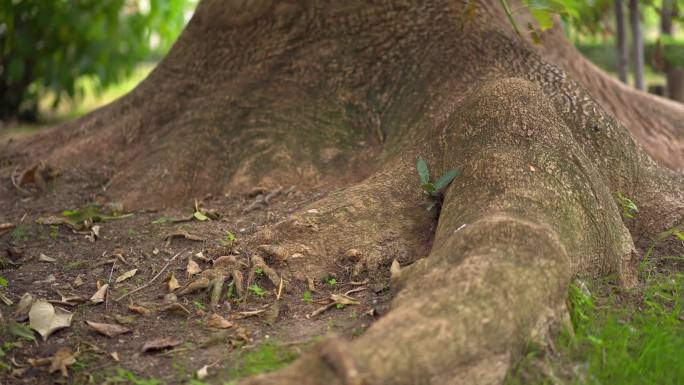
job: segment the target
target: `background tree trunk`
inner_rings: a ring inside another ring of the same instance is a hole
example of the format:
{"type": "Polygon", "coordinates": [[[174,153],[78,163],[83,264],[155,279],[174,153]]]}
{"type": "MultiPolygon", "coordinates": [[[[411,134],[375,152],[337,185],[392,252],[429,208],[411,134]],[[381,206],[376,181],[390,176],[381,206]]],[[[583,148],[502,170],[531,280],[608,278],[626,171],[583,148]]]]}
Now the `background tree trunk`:
{"type": "Polygon", "coordinates": [[[630,0],[629,3],[630,19],[632,35],[632,45],[634,82],[635,82],[634,87],[639,90],[644,90],[644,57],[643,40],[640,23],[640,9],[638,0],[630,0]]]}
{"type": "MultiPolygon", "coordinates": [[[[667,96],[671,99],[679,102],[684,103],[684,68],[678,67],[670,63],[665,63],[663,70],[665,71],[666,81],[667,96]]],[[[664,0],[660,11],[661,21],[661,34],[671,36],[673,32],[673,25],[672,21],[673,17],[677,17],[679,13],[678,7],[676,1],[672,0],[664,0]]]]}
{"type": "Polygon", "coordinates": [[[628,50],[627,47],[627,39],[624,16],[624,5],[622,0],[615,0],[616,31],[617,55],[617,63],[618,77],[623,83],[627,83],[628,50]]]}

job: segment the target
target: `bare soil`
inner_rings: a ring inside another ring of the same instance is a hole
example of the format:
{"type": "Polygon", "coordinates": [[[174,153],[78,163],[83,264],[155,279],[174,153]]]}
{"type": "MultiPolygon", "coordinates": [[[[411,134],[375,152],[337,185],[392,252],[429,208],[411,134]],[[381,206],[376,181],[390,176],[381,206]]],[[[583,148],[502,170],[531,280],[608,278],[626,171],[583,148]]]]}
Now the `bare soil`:
{"type": "MultiPolygon", "coordinates": [[[[88,230],[80,233],[64,225],[43,225],[35,222],[40,218],[61,215],[62,211],[77,209],[72,202],[29,197],[11,204],[1,199],[0,223],[12,222],[16,227],[0,236],[0,252],[6,263],[0,274],[10,282],[4,292],[15,304],[11,306],[0,304],[3,322],[9,322],[22,295],[29,292],[37,299],[60,300],[61,296],[82,298],[70,304],[54,304],[74,313],[71,327],[55,332],[44,342],[21,342],[4,357],[4,363],[12,363],[13,372],[7,371],[0,375],[1,384],[103,383],[119,368],[124,368],[143,378],[156,378],[171,384],[188,382],[203,365],[210,365],[208,380],[230,380],[228,372],[241,352],[268,340],[295,349],[317,337],[331,332],[351,338],[362,333],[378,316],[386,311],[390,295],[388,290],[389,266],[387,276],[351,278],[351,266],[340,265],[338,270],[330,271],[328,282],[317,282],[309,301],[307,282],[285,282],[279,301],[276,296],[279,290],[262,272],[249,283],[250,259],[254,254],[266,257],[266,263],[277,271],[284,267],[257,250],[250,239],[259,229],[283,220],[288,214],[317,199],[328,191],[300,191],[295,186],[276,190],[267,203],[254,204],[274,191],[260,191],[238,196],[207,196],[198,203],[200,207],[220,213],[220,219],[201,221],[195,219],[173,224],[168,218],[191,218],[194,209],[145,212],[134,212],[132,217],[97,223],[100,227],[99,236],[93,242],[88,230]],[[227,280],[215,309],[210,308],[210,296],[207,290],[179,297],[176,301],[190,312],[186,315],[172,314],[163,310],[168,289],[167,280],[172,272],[182,286],[194,279],[185,276],[189,257],[204,270],[211,268],[212,261],[224,255],[234,255],[241,264],[247,295],[239,299],[227,280]],[[59,372],[48,374],[48,366],[31,367],[29,359],[49,357],[63,347],[80,352],[76,363],[69,368],[70,378],[62,378],[59,372]],[[350,296],[359,301],[359,305],[333,306],[314,317],[309,317],[315,310],[324,306],[331,293],[343,293],[352,291],[350,296]],[[87,325],[85,321],[118,324],[133,331],[111,338],[99,334],[87,325]],[[149,353],[141,352],[145,342],[164,337],[176,338],[181,343],[173,349],[149,353]],[[206,322],[214,312],[233,323],[233,327],[222,331],[207,327],[206,322]],[[89,300],[97,290],[98,284],[111,283],[105,303],[92,304],[89,300]],[[119,301],[117,298],[149,282],[175,255],[179,255],[151,285],[119,301]],[[196,235],[203,241],[175,238],[168,242],[167,235],[180,232],[196,235]],[[132,269],[139,269],[134,277],[116,284],[115,278],[132,269]],[[131,304],[151,309],[151,314],[141,315],[128,310],[131,304]],[[246,288],[248,284],[257,285],[265,291],[261,297],[246,288]],[[273,321],[273,306],[278,301],[279,312],[273,321]],[[41,254],[57,260],[53,262],[40,261],[41,254]],[[226,232],[234,234],[237,240],[231,244],[226,232]],[[247,316],[251,311],[265,311],[254,316],[247,316]],[[111,356],[118,354],[119,363],[111,356]]],[[[3,328],[1,341],[21,341],[3,328]]],[[[96,190],[81,186],[97,204],[96,190]]]]}

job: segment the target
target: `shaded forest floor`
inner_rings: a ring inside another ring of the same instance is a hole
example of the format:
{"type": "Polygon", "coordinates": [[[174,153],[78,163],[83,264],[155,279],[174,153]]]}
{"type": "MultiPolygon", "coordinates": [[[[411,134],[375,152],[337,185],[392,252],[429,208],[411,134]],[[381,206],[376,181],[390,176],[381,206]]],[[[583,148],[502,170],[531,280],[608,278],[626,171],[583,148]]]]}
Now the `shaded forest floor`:
{"type": "Polygon", "coordinates": [[[270,275],[269,268],[283,269],[274,258],[266,258],[264,267],[252,256],[263,253],[250,246],[250,238],[259,229],[282,220],[291,212],[318,198],[327,191],[302,191],[289,187],[269,191],[256,189],[245,196],[206,197],[188,210],[124,213],[111,206],[63,207],[66,203],[55,201],[53,209],[43,200],[32,207],[31,198],[1,208],[0,222],[14,224],[0,235],[0,254],[3,266],[0,310],[4,326],[1,332],[0,383],[44,384],[54,382],[112,384],[186,383],[204,375],[199,370],[206,366],[207,382],[220,383],[279,366],[294,359],[303,349],[321,336],[333,332],[350,338],[362,333],[375,318],[387,311],[389,297],[388,276],[352,281],[350,268],[341,266],[324,280],[301,284],[282,282],[270,275]],[[27,315],[40,298],[73,314],[70,326],[54,332],[44,341],[28,327],[27,315]],[[225,266],[230,266],[223,287],[213,296],[202,280],[225,266]],[[60,371],[47,373],[64,347],[76,361],[65,366],[69,377],[64,377],[60,371]],[[32,297],[34,303],[21,309],[25,292],[32,297]],[[331,294],[348,295],[343,300],[331,301],[331,294]],[[143,348],[149,343],[161,345],[143,353],[143,348]],[[90,326],[85,321],[107,324],[90,326]],[[188,284],[199,285],[193,293],[188,284]]]}
{"type": "MultiPolygon", "coordinates": [[[[0,311],[4,327],[0,331],[0,384],[72,383],[77,384],[227,384],[245,376],[285,366],[316,340],[330,332],[353,339],[389,309],[389,266],[386,276],[351,280],[350,266],[341,266],[324,280],[303,284],[280,282],[270,274],[269,267],[281,272],[277,258],[265,258],[265,268],[253,255],[265,255],[252,240],[253,234],[323,196],[329,191],[299,191],[295,186],[272,190],[256,189],[248,195],[207,197],[185,209],[156,212],[128,212],[104,201],[88,207],[70,207],[73,203],[30,198],[1,205],[0,223],[12,223],[1,230],[0,311]],[[64,309],[72,315],[70,325],[51,334],[45,342],[29,328],[28,312],[40,300],[48,300],[53,307],[64,309]],[[203,279],[222,266],[231,266],[221,289],[206,288],[203,279]],[[199,283],[199,290],[183,295],[189,284],[199,283]],[[331,300],[331,295],[344,295],[342,302],[331,300]]],[[[507,384],[609,383],[613,384],[674,383],[684,376],[684,310],[684,246],[679,233],[670,232],[655,240],[638,241],[642,260],[639,287],[629,290],[618,287],[610,277],[598,281],[578,277],[568,291],[572,327],[561,327],[548,346],[529,345],[519,363],[508,373],[507,384]]]]}

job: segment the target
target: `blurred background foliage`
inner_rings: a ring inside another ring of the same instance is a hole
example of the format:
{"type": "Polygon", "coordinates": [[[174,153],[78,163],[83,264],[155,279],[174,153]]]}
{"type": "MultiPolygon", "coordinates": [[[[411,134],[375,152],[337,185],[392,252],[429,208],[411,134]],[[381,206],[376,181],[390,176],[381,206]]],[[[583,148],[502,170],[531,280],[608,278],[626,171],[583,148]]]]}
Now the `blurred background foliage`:
{"type": "Polygon", "coordinates": [[[121,84],[134,75],[139,78],[144,77],[151,67],[139,69],[138,65],[143,62],[157,60],[167,52],[180,33],[196,5],[194,0],[0,0],[0,120],[17,120],[32,121],[38,119],[41,109],[54,109],[67,102],[81,101],[90,95],[100,95],[104,90],[121,84]]]}

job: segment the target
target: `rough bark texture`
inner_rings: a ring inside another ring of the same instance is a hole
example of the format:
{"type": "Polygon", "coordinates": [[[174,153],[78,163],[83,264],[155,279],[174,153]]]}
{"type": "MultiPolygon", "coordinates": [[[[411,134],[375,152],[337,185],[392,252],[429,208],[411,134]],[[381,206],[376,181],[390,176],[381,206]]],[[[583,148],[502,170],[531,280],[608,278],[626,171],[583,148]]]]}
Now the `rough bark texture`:
{"type": "Polygon", "coordinates": [[[324,341],[287,369],[245,381],[249,383],[298,384],[499,384],[526,340],[543,335],[547,325],[563,315],[567,285],[575,274],[616,274],[625,285],[635,284],[633,235],[652,234],[679,223],[684,213],[681,175],[656,163],[646,152],[674,168],[683,166],[684,107],[627,88],[590,65],[553,30],[539,47],[512,33],[497,0],[479,2],[475,16],[465,17],[463,1],[235,1],[205,0],[169,56],[133,93],[104,109],[26,142],[4,144],[5,166],[18,157],[26,166],[40,156],[69,175],[101,173],[109,196],[135,206],[178,204],[207,192],[245,190],[256,184],[324,184],[341,188],[283,222],[260,232],[258,243],[281,248],[288,257],[284,277],[292,279],[321,276],[340,263],[377,276],[396,257],[405,267],[393,278],[394,308],[359,338],[349,343],[333,338],[324,341]],[[462,172],[447,190],[435,230],[434,216],[425,212],[428,200],[419,190],[413,163],[419,154],[427,159],[434,176],[457,166],[462,172]],[[618,191],[636,201],[641,210],[636,224],[627,230],[614,196],[618,191]],[[83,171],[68,171],[80,163],[85,152],[94,168],[83,171]],[[346,250],[359,249],[360,260],[344,259],[346,250]],[[644,144],[646,153],[628,132],[644,144]]]}

